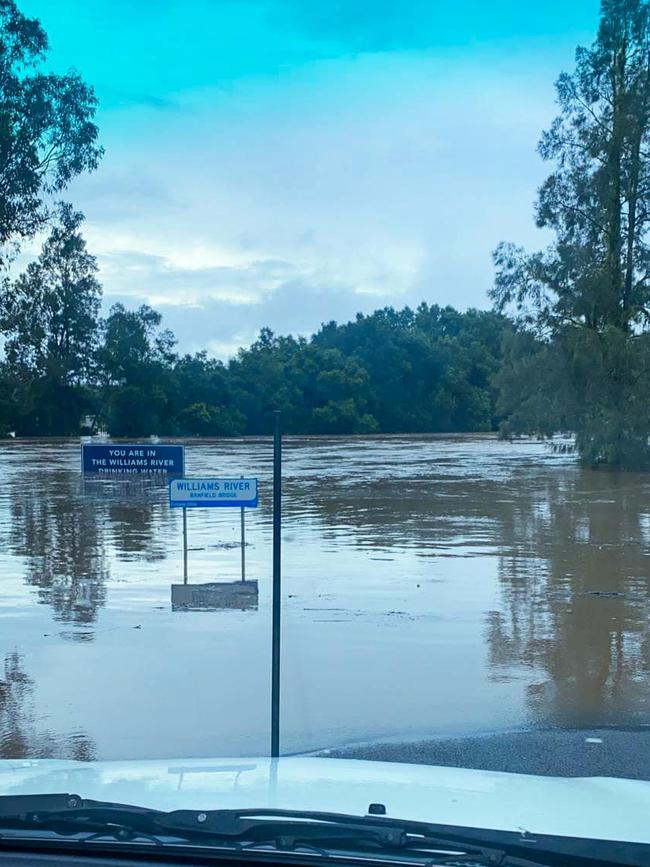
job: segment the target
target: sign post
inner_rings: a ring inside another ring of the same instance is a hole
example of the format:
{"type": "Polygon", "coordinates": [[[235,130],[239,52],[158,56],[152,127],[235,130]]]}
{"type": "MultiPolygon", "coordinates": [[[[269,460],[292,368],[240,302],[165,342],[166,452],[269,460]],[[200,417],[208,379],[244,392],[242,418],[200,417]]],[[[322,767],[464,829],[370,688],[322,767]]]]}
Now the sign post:
{"type": "Polygon", "coordinates": [[[282,446],[281,420],[280,411],[275,412],[273,483],[273,581],[272,624],[272,678],[271,701],[271,758],[278,758],[280,747],[280,702],[281,596],[281,481],[282,446]]]}
{"type": "Polygon", "coordinates": [[[246,579],[245,578],[245,510],[243,506],[241,509],[241,579],[243,583],[246,579]]]}
{"type": "Polygon", "coordinates": [[[187,509],[183,507],[183,570],[184,584],[188,584],[188,555],[187,532],[187,509]]]}

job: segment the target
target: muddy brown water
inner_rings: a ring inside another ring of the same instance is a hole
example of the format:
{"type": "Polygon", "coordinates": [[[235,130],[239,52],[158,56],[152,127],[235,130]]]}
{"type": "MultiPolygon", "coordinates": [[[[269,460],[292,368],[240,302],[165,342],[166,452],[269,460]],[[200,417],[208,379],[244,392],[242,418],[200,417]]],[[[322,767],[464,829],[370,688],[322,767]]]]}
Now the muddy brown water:
{"type": "MultiPolygon", "coordinates": [[[[650,723],[650,476],[583,471],[570,455],[555,453],[538,442],[503,443],[490,436],[287,439],[285,450],[282,751],[297,752],[386,739],[406,740],[545,727],[643,726],[650,723]]],[[[259,581],[259,606],[247,610],[171,611],[170,585],[182,578],[181,515],[168,507],[166,484],[150,480],[82,479],[79,441],[3,442],[0,446],[0,755],[115,758],[209,756],[266,753],[269,740],[271,545],[271,443],[266,439],[196,441],[186,444],[188,474],[260,476],[260,509],[247,513],[247,574],[259,581]]],[[[239,513],[225,510],[195,511],[188,516],[190,582],[235,580],[240,574],[239,513]]]]}

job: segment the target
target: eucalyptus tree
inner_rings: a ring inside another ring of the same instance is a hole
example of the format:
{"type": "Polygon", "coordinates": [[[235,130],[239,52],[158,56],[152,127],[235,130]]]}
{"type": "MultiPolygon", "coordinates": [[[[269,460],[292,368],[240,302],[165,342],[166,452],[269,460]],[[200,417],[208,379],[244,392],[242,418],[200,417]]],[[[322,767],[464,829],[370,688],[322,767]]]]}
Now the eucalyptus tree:
{"type": "Polygon", "coordinates": [[[95,169],[103,151],[97,144],[98,130],[94,122],[97,101],[94,92],[75,71],[59,74],[42,71],[48,51],[48,38],[39,21],[21,13],[13,0],[0,0],[0,256],[3,262],[22,240],[40,231],[52,213],[52,202],[68,185],[73,178],[83,172],[95,169]]]}
{"type": "Polygon", "coordinates": [[[549,248],[531,254],[512,244],[501,244],[495,252],[496,280],[491,294],[498,309],[516,308],[520,330],[531,332],[534,339],[511,340],[511,351],[501,378],[503,407],[508,406],[519,430],[546,432],[551,425],[569,424],[575,432],[578,449],[585,463],[635,467],[649,464],[650,402],[650,15],[647,0],[602,0],[599,34],[591,48],[577,48],[574,72],[561,74],[557,83],[559,114],[540,140],[539,152],[554,168],[539,192],[536,208],[537,225],[555,233],[549,248]]]}

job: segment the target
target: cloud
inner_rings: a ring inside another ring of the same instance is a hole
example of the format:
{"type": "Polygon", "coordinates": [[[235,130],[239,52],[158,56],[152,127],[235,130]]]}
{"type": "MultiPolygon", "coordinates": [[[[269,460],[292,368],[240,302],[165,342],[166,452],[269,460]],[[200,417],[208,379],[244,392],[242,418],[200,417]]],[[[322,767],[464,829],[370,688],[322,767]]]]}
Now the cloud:
{"type": "Polygon", "coordinates": [[[114,167],[110,152],[98,171],[76,184],[83,189],[82,197],[87,208],[87,202],[92,202],[92,214],[95,223],[104,226],[117,226],[133,218],[137,219],[153,212],[164,210],[167,214],[182,213],[188,202],[183,200],[182,192],[176,191],[168,179],[157,177],[144,167],[135,168],[128,160],[124,161],[120,168],[114,167]]]}
{"type": "Polygon", "coordinates": [[[242,266],[201,266],[194,262],[190,268],[167,257],[143,252],[118,250],[98,255],[101,273],[108,296],[115,295],[145,299],[148,304],[171,307],[195,307],[202,308],[205,302],[218,301],[241,307],[260,304],[275,291],[296,276],[296,267],[290,263],[276,260],[254,261],[242,266]]]}
{"type": "Polygon", "coordinates": [[[525,71],[516,64],[451,61],[435,58],[376,55],[320,63],[273,79],[238,84],[231,89],[205,88],[178,95],[183,114],[131,108],[115,113],[107,137],[107,155],[99,173],[74,183],[73,198],[86,213],[89,249],[97,254],[107,301],[128,297],[164,308],[166,321],[177,333],[182,347],[229,354],[238,340],[251,339],[265,324],[283,332],[311,332],[324,320],[348,318],[384,305],[416,304],[421,300],[464,307],[488,305],[486,292],[492,281],[491,251],[502,238],[533,245],[541,243],[532,218],[532,200],[545,171],[534,150],[539,133],[553,115],[552,76],[538,77],[533,56],[525,71]]]}
{"type": "MultiPolygon", "coordinates": [[[[301,335],[307,335],[318,329],[320,325],[335,318],[341,321],[349,321],[359,312],[369,313],[377,307],[376,299],[357,295],[349,287],[332,290],[331,287],[306,284],[297,279],[288,282],[262,298],[253,307],[227,300],[211,298],[191,306],[168,305],[159,307],[163,315],[163,326],[172,329],[178,338],[180,352],[191,352],[207,349],[209,354],[224,359],[234,356],[239,348],[250,345],[257,337],[262,327],[270,327],[275,333],[301,335]],[[336,316],[331,315],[333,310],[338,311],[336,316]]],[[[119,301],[131,307],[150,302],[148,296],[117,296],[106,298],[106,306],[119,301]]]]}

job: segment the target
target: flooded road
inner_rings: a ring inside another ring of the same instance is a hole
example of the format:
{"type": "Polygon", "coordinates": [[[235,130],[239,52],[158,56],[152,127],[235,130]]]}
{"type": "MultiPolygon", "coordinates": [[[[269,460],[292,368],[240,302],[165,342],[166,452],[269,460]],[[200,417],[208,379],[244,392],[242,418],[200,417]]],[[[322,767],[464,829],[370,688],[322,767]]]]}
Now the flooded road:
{"type": "MultiPolygon", "coordinates": [[[[567,455],[556,454],[536,442],[501,443],[489,436],[325,439],[288,438],[285,449],[283,556],[284,581],[282,751],[298,752],[382,739],[403,740],[553,726],[633,726],[650,723],[650,476],[584,471],[567,455]]],[[[259,607],[248,610],[171,611],[170,585],[182,580],[181,513],[168,507],[165,482],[144,480],[81,479],[79,441],[0,443],[0,754],[4,756],[70,756],[82,758],[180,757],[266,753],[269,741],[271,548],[271,443],[261,440],[189,442],[186,454],[187,474],[259,476],[261,508],[247,512],[247,576],[259,580],[259,607]]],[[[239,578],[239,511],[197,510],[188,514],[190,583],[239,578]]]]}

